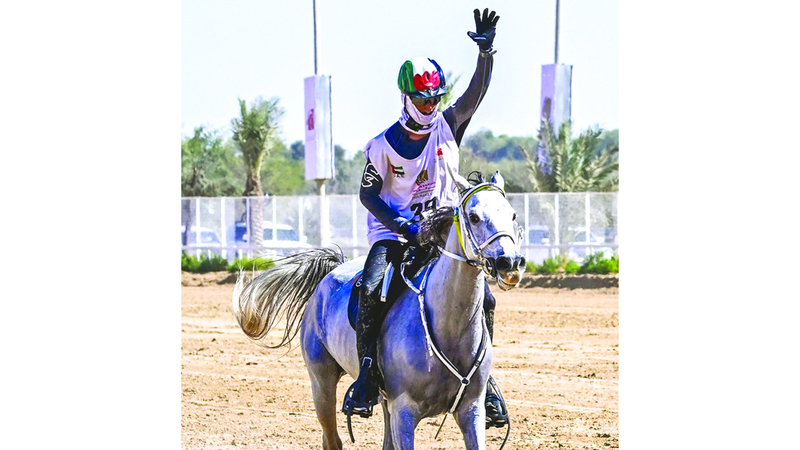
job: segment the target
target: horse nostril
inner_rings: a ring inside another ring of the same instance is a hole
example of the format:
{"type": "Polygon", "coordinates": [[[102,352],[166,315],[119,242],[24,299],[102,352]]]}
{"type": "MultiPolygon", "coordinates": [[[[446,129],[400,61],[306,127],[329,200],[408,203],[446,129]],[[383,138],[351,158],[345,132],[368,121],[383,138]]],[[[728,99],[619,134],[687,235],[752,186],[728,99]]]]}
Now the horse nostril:
{"type": "Polygon", "coordinates": [[[517,267],[520,268],[525,268],[526,266],[526,261],[525,257],[521,256],[520,256],[517,263],[517,267]]]}
{"type": "Polygon", "coordinates": [[[503,257],[498,258],[496,262],[496,269],[501,272],[506,272],[510,270],[512,266],[512,261],[510,257],[506,256],[501,256],[503,257]]]}

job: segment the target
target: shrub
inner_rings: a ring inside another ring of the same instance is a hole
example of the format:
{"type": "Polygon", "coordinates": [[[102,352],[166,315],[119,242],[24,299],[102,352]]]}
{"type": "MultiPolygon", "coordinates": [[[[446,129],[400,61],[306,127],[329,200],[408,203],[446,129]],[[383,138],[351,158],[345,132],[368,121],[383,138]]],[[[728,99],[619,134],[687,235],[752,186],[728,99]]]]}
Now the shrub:
{"type": "Polygon", "coordinates": [[[562,255],[563,256],[555,256],[545,259],[542,264],[537,266],[529,262],[526,266],[528,271],[532,273],[547,274],[554,274],[562,272],[568,274],[574,274],[579,272],[581,266],[574,261],[562,255]]]}
{"type": "Polygon", "coordinates": [[[609,261],[608,266],[611,274],[612,273],[619,273],[619,256],[615,254],[616,255],[612,255],[612,257],[609,261]]]}
{"type": "Polygon", "coordinates": [[[564,266],[564,269],[565,273],[569,274],[573,274],[577,273],[580,268],[580,267],[575,261],[571,260],[568,260],[564,266]]]}
{"type": "Polygon", "coordinates": [[[606,258],[602,252],[598,252],[587,256],[580,268],[579,273],[607,274],[610,273],[619,273],[619,260],[617,255],[613,255],[611,259],[606,258]]]}
{"type": "Polygon", "coordinates": [[[200,258],[182,253],[181,260],[181,270],[194,273],[203,273],[226,270],[228,266],[227,260],[218,255],[214,255],[210,257],[205,254],[201,254],[200,258]]]}
{"type": "Polygon", "coordinates": [[[544,260],[540,266],[538,266],[536,272],[543,274],[553,274],[557,273],[560,265],[559,262],[560,257],[552,257],[544,260]]]}
{"type": "Polygon", "coordinates": [[[234,273],[239,272],[240,269],[245,270],[261,271],[272,267],[275,265],[272,259],[260,258],[249,258],[246,257],[234,260],[227,268],[228,271],[234,273]]]}
{"type": "Polygon", "coordinates": [[[181,270],[183,271],[196,273],[199,269],[200,261],[199,259],[193,256],[189,256],[182,252],[181,257],[181,270]]]}

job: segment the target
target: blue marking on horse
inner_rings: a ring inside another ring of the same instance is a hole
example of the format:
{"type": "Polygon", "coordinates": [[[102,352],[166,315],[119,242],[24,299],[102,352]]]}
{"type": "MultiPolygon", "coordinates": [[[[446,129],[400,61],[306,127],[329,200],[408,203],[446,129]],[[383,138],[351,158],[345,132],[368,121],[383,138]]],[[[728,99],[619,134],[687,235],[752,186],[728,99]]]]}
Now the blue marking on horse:
{"type": "MultiPolygon", "coordinates": [[[[452,411],[468,450],[485,450],[485,418],[484,399],[492,358],[490,344],[462,392],[462,381],[435,354],[432,344],[448,359],[459,373],[467,375],[475,362],[485,331],[482,310],[485,268],[495,276],[501,289],[510,289],[518,284],[525,267],[519,250],[521,232],[515,221],[516,214],[502,191],[502,179],[474,187],[450,171],[463,193],[457,207],[439,207],[431,220],[422,223],[423,231],[430,230],[430,242],[441,248],[442,254],[427,273],[427,284],[421,294],[407,288],[399,296],[384,320],[378,338],[376,362],[383,373],[384,450],[414,450],[414,430],[422,419],[452,411]],[[454,225],[455,216],[469,221],[454,225]]],[[[359,369],[353,328],[350,324],[348,304],[353,290],[354,278],[363,269],[364,257],[349,261],[338,250],[316,249],[284,259],[246,284],[241,273],[233,293],[234,314],[240,326],[249,337],[268,347],[288,345],[299,332],[303,357],[309,374],[316,413],[323,432],[323,450],[342,450],[342,444],[336,424],[339,398],[336,394],[337,383],[346,372],[355,379],[359,369]],[[274,345],[266,344],[267,335],[279,317],[287,318],[281,341],[274,345]]],[[[418,288],[422,283],[422,274],[410,280],[418,288]]]]}

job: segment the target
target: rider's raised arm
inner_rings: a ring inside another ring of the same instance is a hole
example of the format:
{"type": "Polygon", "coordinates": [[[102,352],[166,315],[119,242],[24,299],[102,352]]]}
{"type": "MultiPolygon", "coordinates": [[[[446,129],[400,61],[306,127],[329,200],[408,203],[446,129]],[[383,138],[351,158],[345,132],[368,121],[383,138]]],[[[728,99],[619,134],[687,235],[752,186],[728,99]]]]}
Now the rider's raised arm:
{"type": "Polygon", "coordinates": [[[491,77],[493,62],[493,55],[489,52],[481,52],[478,57],[477,66],[469,85],[463,95],[450,107],[444,113],[444,117],[447,121],[456,139],[457,146],[459,145],[470,119],[477,109],[485,94],[488,89],[491,77]]]}
{"type": "Polygon", "coordinates": [[[451,129],[459,146],[470,119],[477,109],[487,90],[490,82],[493,64],[493,43],[496,33],[496,25],[499,19],[493,10],[490,14],[487,8],[483,11],[483,15],[476,9],[474,13],[476,32],[467,32],[468,36],[478,45],[480,51],[475,72],[466,91],[453,105],[444,112],[444,116],[451,129]]]}

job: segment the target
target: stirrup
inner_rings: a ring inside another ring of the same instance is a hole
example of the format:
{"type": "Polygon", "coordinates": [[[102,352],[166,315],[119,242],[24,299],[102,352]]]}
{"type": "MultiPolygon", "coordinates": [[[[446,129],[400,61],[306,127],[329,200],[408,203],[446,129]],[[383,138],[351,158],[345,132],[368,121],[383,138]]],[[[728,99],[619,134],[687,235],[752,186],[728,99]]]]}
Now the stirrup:
{"type": "Polygon", "coordinates": [[[375,395],[374,398],[365,398],[363,400],[355,400],[353,397],[357,388],[361,388],[364,390],[363,395],[369,397],[369,386],[372,382],[369,378],[369,373],[372,362],[372,358],[368,357],[364,357],[362,365],[360,369],[359,376],[347,390],[343,401],[342,412],[349,416],[353,414],[357,415],[363,418],[368,418],[372,416],[373,412],[373,407],[377,402],[378,395],[375,395]]]}
{"type": "Polygon", "coordinates": [[[349,416],[353,414],[357,415],[363,418],[368,418],[372,416],[373,412],[373,407],[376,403],[372,400],[368,400],[363,403],[355,401],[352,397],[358,382],[356,381],[346,391],[343,403],[342,412],[349,416]]]}
{"type": "Polygon", "coordinates": [[[486,429],[493,427],[500,428],[505,427],[509,422],[508,412],[503,398],[498,386],[492,377],[490,376],[487,386],[487,391],[485,400],[486,420],[486,429]]]}

